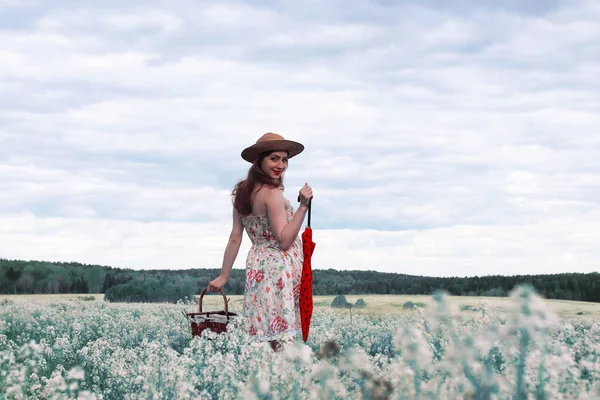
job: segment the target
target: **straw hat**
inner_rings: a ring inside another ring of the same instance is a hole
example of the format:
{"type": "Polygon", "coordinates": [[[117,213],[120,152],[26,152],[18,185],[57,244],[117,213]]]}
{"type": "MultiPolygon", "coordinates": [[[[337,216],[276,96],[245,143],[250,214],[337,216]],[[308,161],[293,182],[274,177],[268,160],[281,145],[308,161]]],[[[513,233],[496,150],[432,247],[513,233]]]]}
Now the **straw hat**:
{"type": "Polygon", "coordinates": [[[286,140],[279,134],[269,132],[260,137],[255,144],[244,149],[241,154],[242,158],[252,164],[260,155],[262,153],[270,151],[288,151],[288,158],[291,158],[301,153],[304,149],[303,145],[294,141],[286,140]]]}

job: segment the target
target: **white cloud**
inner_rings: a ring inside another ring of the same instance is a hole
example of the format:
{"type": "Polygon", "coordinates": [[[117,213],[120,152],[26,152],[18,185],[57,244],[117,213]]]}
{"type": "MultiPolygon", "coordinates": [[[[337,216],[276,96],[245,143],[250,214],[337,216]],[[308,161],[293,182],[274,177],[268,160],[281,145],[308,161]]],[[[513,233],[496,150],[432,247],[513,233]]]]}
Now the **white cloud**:
{"type": "MultiPolygon", "coordinates": [[[[596,270],[595,262],[600,254],[596,245],[600,237],[599,214],[588,214],[589,221],[584,223],[576,219],[563,218],[518,225],[498,225],[478,226],[462,225],[424,230],[395,231],[350,229],[331,230],[315,229],[313,239],[317,244],[313,258],[313,269],[342,269],[373,270],[420,275],[453,276],[499,274],[534,274],[570,272],[588,272],[596,270]]],[[[93,219],[82,217],[40,219],[27,214],[16,215],[2,215],[3,223],[0,235],[1,243],[12,242],[12,246],[4,250],[4,257],[30,260],[33,248],[47,260],[95,263],[135,269],[174,268],[220,268],[223,253],[231,225],[225,222],[212,224],[184,222],[138,222],[119,219],[93,219]]],[[[243,268],[250,243],[245,237],[233,268],[243,268]]]]}
{"type": "Polygon", "coordinates": [[[97,2],[71,7],[38,3],[6,4],[14,13],[0,33],[0,146],[0,212],[3,228],[0,257],[77,260],[136,267],[174,268],[220,264],[230,222],[230,189],[249,167],[238,154],[267,130],[306,143],[306,152],[292,160],[287,176],[287,197],[294,201],[298,190],[307,180],[315,189],[314,226],[321,239],[315,264],[339,269],[358,268],[436,275],[459,274],[594,270],[594,217],[600,212],[596,200],[600,194],[600,133],[599,107],[600,9],[595,2],[512,3],[483,6],[468,2],[452,5],[432,1],[417,5],[320,2],[318,15],[306,4],[282,2],[256,4],[195,2],[115,5],[97,2]],[[195,235],[208,239],[198,249],[195,235]]]}

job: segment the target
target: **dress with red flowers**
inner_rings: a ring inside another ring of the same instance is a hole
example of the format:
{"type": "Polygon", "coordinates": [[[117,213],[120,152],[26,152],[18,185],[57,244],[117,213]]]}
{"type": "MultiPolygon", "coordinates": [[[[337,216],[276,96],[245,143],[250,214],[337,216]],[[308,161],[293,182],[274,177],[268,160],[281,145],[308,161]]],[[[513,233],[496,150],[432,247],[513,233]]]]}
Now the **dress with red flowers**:
{"type": "MultiPolygon", "coordinates": [[[[274,340],[281,340],[294,337],[301,334],[301,324],[299,310],[299,304],[300,282],[303,262],[302,243],[300,237],[296,238],[291,247],[286,251],[280,249],[271,230],[267,216],[250,216],[240,216],[243,225],[252,242],[246,261],[246,281],[244,301],[244,313],[247,331],[261,341],[274,340]]],[[[294,211],[290,202],[286,199],[286,212],[288,223],[293,217],[294,211]]]]}

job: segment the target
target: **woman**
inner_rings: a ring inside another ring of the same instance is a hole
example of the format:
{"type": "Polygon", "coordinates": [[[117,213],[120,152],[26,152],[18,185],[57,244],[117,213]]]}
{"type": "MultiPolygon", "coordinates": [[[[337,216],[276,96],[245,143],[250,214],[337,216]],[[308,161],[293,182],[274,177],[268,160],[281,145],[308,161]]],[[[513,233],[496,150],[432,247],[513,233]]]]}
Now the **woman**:
{"type": "Polygon", "coordinates": [[[283,340],[293,338],[301,333],[301,325],[299,312],[299,296],[303,257],[301,240],[298,235],[307,211],[309,201],[313,195],[311,187],[306,184],[299,191],[300,205],[295,213],[290,201],[283,196],[283,177],[288,165],[288,160],[302,152],[305,148],[302,144],[284,139],[280,134],[268,133],[259,138],[255,144],[243,150],[242,158],[252,164],[246,179],[238,183],[233,190],[233,226],[225,252],[220,276],[208,284],[208,292],[217,291],[226,284],[239,250],[244,229],[253,243],[246,260],[246,281],[244,301],[244,314],[246,318],[246,328],[251,335],[262,341],[269,341],[273,350],[278,351],[283,340]]]}

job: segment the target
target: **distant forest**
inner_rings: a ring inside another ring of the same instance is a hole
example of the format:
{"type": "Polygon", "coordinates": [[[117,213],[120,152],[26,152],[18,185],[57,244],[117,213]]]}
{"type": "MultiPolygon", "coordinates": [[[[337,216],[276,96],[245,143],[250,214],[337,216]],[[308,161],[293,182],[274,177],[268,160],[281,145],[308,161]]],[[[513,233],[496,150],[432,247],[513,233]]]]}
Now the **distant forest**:
{"type": "MultiPolygon", "coordinates": [[[[163,302],[175,302],[181,299],[191,298],[205,289],[209,281],[218,276],[221,269],[154,270],[134,270],[70,262],[49,262],[0,259],[0,294],[74,294],[103,293],[106,301],[163,302]]],[[[543,275],[451,277],[444,278],[369,271],[345,271],[314,269],[313,274],[313,295],[392,294],[408,294],[429,295],[440,288],[453,295],[506,297],[516,284],[530,283],[544,298],[600,302],[600,273],[571,273],[543,275]]],[[[239,295],[244,293],[245,281],[245,270],[233,269],[229,280],[224,289],[227,294],[239,295]]]]}

